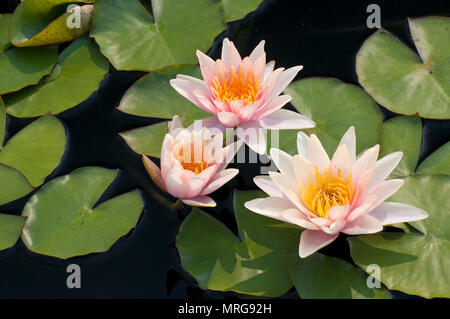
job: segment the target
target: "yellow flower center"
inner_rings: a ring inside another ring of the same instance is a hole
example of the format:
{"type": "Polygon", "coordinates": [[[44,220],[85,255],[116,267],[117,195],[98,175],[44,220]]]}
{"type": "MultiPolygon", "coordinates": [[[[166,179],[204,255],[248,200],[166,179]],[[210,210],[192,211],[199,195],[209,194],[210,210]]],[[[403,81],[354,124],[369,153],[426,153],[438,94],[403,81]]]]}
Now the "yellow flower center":
{"type": "Polygon", "coordinates": [[[232,67],[230,79],[226,79],[225,75],[222,72],[220,78],[217,76],[214,77],[212,91],[218,99],[226,103],[237,100],[242,100],[246,104],[253,103],[257,100],[262,84],[262,82],[259,75],[255,77],[252,71],[247,73],[247,75],[244,74],[243,65],[241,64],[238,73],[234,67],[232,67]]]}
{"type": "Polygon", "coordinates": [[[331,208],[336,205],[346,205],[351,201],[354,190],[354,186],[351,173],[345,178],[343,178],[340,169],[335,170],[328,168],[322,173],[320,173],[316,166],[315,172],[310,175],[308,186],[301,185],[301,198],[310,210],[318,216],[324,218],[328,218],[328,213],[331,208]]]}
{"type": "Polygon", "coordinates": [[[200,162],[199,160],[195,158],[194,146],[193,142],[190,147],[190,154],[184,155],[184,150],[182,149],[180,150],[178,155],[179,155],[178,159],[184,169],[193,171],[194,173],[198,174],[200,173],[210,166],[210,163],[207,163],[203,158],[203,154],[200,162]]]}

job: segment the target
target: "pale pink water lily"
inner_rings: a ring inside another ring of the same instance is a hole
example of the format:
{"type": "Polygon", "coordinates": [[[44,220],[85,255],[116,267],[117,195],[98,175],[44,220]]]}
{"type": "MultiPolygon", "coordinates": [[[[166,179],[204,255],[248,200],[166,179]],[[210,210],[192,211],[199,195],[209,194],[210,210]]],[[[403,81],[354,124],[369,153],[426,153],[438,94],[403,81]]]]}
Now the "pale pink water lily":
{"type": "Polygon", "coordinates": [[[404,181],[400,179],[385,180],[397,165],[402,157],[402,152],[394,152],[378,160],[379,144],[368,149],[356,157],[355,145],[356,141],[354,128],[352,126],[345,134],[331,160],[319,140],[313,133],[310,137],[300,131],[297,138],[298,155],[292,156],[280,150],[272,148],[270,154],[280,172],[270,172],[268,176],[256,176],[254,181],[269,197],[256,199],[245,203],[245,207],[256,213],[300,226],[304,228],[300,238],[299,255],[303,258],[308,256],[334,241],[341,232],[350,235],[377,233],[382,230],[384,225],[421,220],[427,217],[427,213],[418,208],[405,204],[385,201],[403,185],[404,181]]]}
{"type": "Polygon", "coordinates": [[[292,99],[289,95],[280,95],[303,67],[297,66],[288,69],[280,68],[274,69],[274,61],[266,63],[266,54],[264,50],[264,41],[261,41],[249,56],[242,59],[233,43],[226,38],[223,42],[221,59],[215,61],[201,52],[197,52],[203,80],[184,75],[177,75],[177,79],[172,79],[170,83],[178,92],[193,103],[214,116],[203,120],[204,126],[217,128],[223,130],[236,127],[236,134],[252,149],[258,153],[263,154],[266,150],[266,143],[262,129],[297,129],[310,128],[315,126],[314,122],[308,118],[295,112],[281,108],[292,99]]]}
{"type": "Polygon", "coordinates": [[[225,169],[229,162],[242,144],[242,142],[233,143],[223,148],[223,133],[212,136],[206,127],[199,131],[183,128],[179,117],[175,116],[169,125],[169,133],[165,135],[162,146],[160,159],[161,169],[144,154],[142,157],[145,168],[156,185],[166,192],[179,199],[184,203],[191,206],[206,206],[211,207],[216,206],[215,201],[207,195],[215,191],[237,175],[239,171],[233,168],[225,169]]]}

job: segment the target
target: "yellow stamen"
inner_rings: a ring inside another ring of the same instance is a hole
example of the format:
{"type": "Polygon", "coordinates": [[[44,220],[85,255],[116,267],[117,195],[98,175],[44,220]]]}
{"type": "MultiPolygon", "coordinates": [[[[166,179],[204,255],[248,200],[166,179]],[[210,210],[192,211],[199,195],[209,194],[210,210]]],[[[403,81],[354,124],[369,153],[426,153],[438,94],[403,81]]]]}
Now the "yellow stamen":
{"type": "Polygon", "coordinates": [[[308,208],[319,217],[328,218],[328,213],[331,208],[336,205],[346,205],[351,201],[354,190],[354,186],[351,173],[345,178],[343,178],[340,169],[334,170],[330,168],[325,169],[323,173],[320,173],[316,166],[315,172],[310,175],[308,186],[301,185],[301,198],[308,208]],[[316,180],[312,180],[314,176],[316,180]]]}
{"type": "Polygon", "coordinates": [[[235,67],[232,67],[230,77],[228,80],[222,72],[219,79],[219,75],[214,77],[212,91],[218,99],[226,103],[236,100],[242,100],[245,104],[254,103],[257,99],[261,88],[262,82],[258,74],[256,78],[252,70],[245,75],[243,65],[241,64],[237,72],[235,67]]]}
{"type": "Polygon", "coordinates": [[[184,169],[190,170],[197,174],[201,173],[203,171],[211,165],[203,159],[202,151],[200,153],[202,157],[200,160],[196,158],[195,157],[194,145],[193,142],[190,146],[190,159],[188,153],[186,157],[183,151],[183,147],[179,152],[178,155],[179,155],[177,159],[179,160],[184,169]]]}

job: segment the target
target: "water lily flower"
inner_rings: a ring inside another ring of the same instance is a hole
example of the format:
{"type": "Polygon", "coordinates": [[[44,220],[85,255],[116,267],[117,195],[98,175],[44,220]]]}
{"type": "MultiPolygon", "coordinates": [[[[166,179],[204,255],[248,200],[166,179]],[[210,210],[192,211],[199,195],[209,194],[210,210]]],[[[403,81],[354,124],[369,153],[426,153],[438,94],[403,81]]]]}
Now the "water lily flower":
{"type": "Polygon", "coordinates": [[[160,160],[161,169],[146,156],[142,155],[144,166],[155,184],[164,191],[179,199],[184,203],[191,206],[205,206],[212,207],[216,205],[215,201],[207,195],[213,192],[237,175],[239,171],[233,168],[225,169],[229,162],[242,144],[238,141],[223,148],[223,133],[212,136],[206,127],[199,131],[183,128],[181,119],[176,115],[169,125],[169,131],[163,141],[160,160]]]}
{"type": "Polygon", "coordinates": [[[288,69],[280,68],[274,69],[274,61],[266,63],[266,54],[264,50],[264,41],[261,41],[249,56],[242,59],[234,44],[226,38],[223,42],[221,59],[214,60],[197,50],[197,54],[202,74],[203,80],[184,75],[179,75],[170,81],[173,88],[193,103],[214,116],[204,120],[204,126],[213,127],[223,130],[236,127],[236,134],[252,149],[261,155],[266,152],[266,142],[262,129],[297,129],[310,128],[315,126],[313,121],[299,113],[281,108],[292,99],[289,95],[280,95],[303,67],[297,66],[288,69]]]}
{"type": "Polygon", "coordinates": [[[368,149],[356,157],[355,145],[356,141],[354,128],[352,126],[345,134],[331,159],[330,159],[316,135],[308,136],[300,131],[297,138],[298,155],[292,156],[280,150],[272,148],[270,154],[280,172],[270,172],[268,176],[256,176],[254,181],[269,197],[256,199],[245,203],[245,207],[256,213],[300,226],[305,229],[301,234],[299,254],[303,259],[335,240],[341,232],[350,235],[375,233],[381,231],[384,225],[421,220],[428,217],[427,213],[418,208],[406,204],[384,201],[397,191],[405,182],[400,179],[385,180],[397,165],[402,157],[402,152],[394,152],[378,160],[379,144],[368,149]]]}

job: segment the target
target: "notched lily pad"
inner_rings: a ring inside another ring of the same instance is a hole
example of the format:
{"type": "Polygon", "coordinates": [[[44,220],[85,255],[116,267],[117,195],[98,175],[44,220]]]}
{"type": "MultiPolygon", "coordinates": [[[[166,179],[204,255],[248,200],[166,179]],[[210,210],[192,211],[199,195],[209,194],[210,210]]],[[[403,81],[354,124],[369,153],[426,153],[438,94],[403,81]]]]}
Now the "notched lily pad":
{"type": "Polygon", "coordinates": [[[98,87],[104,76],[108,70],[108,64],[105,58],[100,54],[96,45],[93,40],[86,37],[82,37],[71,43],[58,57],[57,64],[50,75],[39,84],[35,86],[28,87],[20,91],[4,96],[5,103],[7,107],[7,113],[17,117],[33,117],[43,115],[49,113],[56,114],[60,113],[77,105],[89,97],[98,87]]]}
{"type": "Polygon", "coordinates": [[[450,176],[443,174],[448,166],[447,145],[443,146],[422,163],[414,173],[415,164],[413,160],[417,160],[420,148],[421,124],[417,125],[418,118],[400,117],[387,121],[385,131],[390,138],[384,138],[381,149],[388,151],[403,151],[405,158],[400,170],[394,171],[395,178],[404,178],[405,182],[401,189],[388,200],[407,204],[420,208],[428,213],[429,217],[421,221],[410,223],[416,231],[405,233],[384,233],[372,235],[364,235],[349,238],[352,257],[357,264],[364,269],[371,264],[378,264],[381,268],[381,280],[388,288],[427,298],[440,297],[450,297],[450,274],[449,270],[450,258],[450,221],[447,208],[450,204],[450,176]]]}
{"type": "Polygon", "coordinates": [[[289,290],[294,284],[302,298],[390,298],[389,293],[383,288],[375,290],[364,287],[366,276],[360,271],[346,262],[325,256],[317,252],[314,258],[302,259],[298,256],[298,245],[301,228],[253,213],[244,207],[244,202],[265,195],[260,191],[234,191],[234,205],[239,234],[239,238],[219,222],[205,213],[195,208],[180,227],[176,243],[183,267],[197,280],[201,288],[224,291],[231,290],[240,293],[261,296],[278,296],[289,290]],[[334,277],[327,283],[319,277],[326,278],[322,274],[329,274],[334,277]],[[349,274],[351,277],[343,277],[342,274],[349,274]],[[304,272],[306,268],[309,272],[304,272]]]}
{"type": "MultiPolygon", "coordinates": [[[[361,89],[355,85],[347,84],[337,79],[331,78],[308,78],[291,83],[285,91],[285,93],[291,96],[292,100],[291,104],[302,114],[309,117],[317,124],[315,128],[304,130],[309,134],[316,134],[329,154],[333,153],[338,145],[341,138],[350,126],[354,126],[356,131],[357,139],[357,153],[365,149],[379,143],[381,132],[382,118],[381,113],[373,100],[361,89]]],[[[286,130],[279,131],[280,139],[280,148],[292,154],[297,154],[296,140],[298,131],[286,130]]]]}
{"type": "Polygon", "coordinates": [[[170,65],[186,63],[197,63],[195,50],[207,51],[213,43],[215,37],[226,28],[225,21],[232,19],[243,17],[248,11],[256,8],[259,1],[255,0],[247,1],[225,0],[192,0],[188,1],[168,0],[152,0],[153,17],[138,0],[100,0],[96,2],[92,27],[90,34],[100,46],[101,51],[118,70],[129,70],[152,71],[170,65]]]}
{"type": "Polygon", "coordinates": [[[99,167],[86,167],[77,170],[68,175],[54,179],[43,186],[28,202],[25,207],[22,215],[28,217],[23,231],[22,238],[26,246],[33,252],[63,259],[91,253],[107,251],[118,239],[126,234],[135,227],[143,208],[143,202],[137,190],[121,195],[95,206],[101,196],[117,176],[117,171],[99,167]]]}
{"type": "Polygon", "coordinates": [[[78,38],[89,30],[93,13],[93,5],[91,4],[78,6],[76,9],[68,10],[69,3],[77,3],[94,2],[91,1],[55,0],[48,1],[36,0],[24,0],[14,11],[10,27],[11,39],[12,44],[19,47],[32,46],[40,46],[65,42],[78,38]]]}
{"type": "Polygon", "coordinates": [[[420,57],[386,30],[380,29],[366,40],[359,51],[356,58],[356,70],[359,82],[370,95],[381,105],[394,112],[409,115],[417,114],[421,117],[441,119],[450,119],[450,17],[427,17],[415,19],[409,19],[409,26],[412,36],[420,57]]]}
{"type": "Polygon", "coordinates": [[[12,215],[0,214],[0,251],[14,246],[20,236],[21,233],[26,220],[26,218],[19,216],[12,215]]]}

